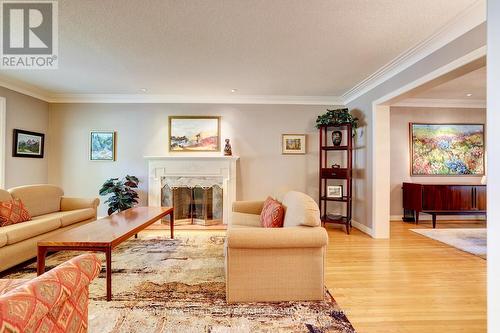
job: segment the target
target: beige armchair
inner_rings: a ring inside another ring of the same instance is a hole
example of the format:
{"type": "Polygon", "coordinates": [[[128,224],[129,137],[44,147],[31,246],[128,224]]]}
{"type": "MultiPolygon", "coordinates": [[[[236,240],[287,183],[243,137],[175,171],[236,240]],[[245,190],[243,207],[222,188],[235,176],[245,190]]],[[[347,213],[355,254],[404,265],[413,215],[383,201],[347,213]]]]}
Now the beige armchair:
{"type": "Polygon", "coordinates": [[[322,300],[324,296],[324,263],[328,237],[326,230],[320,226],[319,211],[317,205],[312,199],[303,193],[291,191],[284,196],[283,201],[285,208],[285,220],[283,228],[261,228],[259,216],[263,205],[263,201],[243,201],[233,203],[232,225],[228,227],[226,249],[226,299],[228,303],[243,302],[273,302],[299,300],[322,300]]]}

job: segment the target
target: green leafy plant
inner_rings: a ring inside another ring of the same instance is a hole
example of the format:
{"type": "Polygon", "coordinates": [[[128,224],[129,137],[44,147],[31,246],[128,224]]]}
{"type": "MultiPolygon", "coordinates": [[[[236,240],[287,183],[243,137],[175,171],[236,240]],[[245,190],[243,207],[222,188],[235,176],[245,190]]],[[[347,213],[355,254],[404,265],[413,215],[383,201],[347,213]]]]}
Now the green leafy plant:
{"type": "Polygon", "coordinates": [[[134,188],[137,188],[139,181],[137,177],[128,175],[121,180],[118,178],[112,178],[107,180],[102,186],[99,192],[101,196],[111,195],[105,202],[109,205],[108,211],[108,215],[110,215],[117,211],[120,212],[129,208],[131,208],[138,203],[138,195],[134,188]]]}
{"type": "Polygon", "coordinates": [[[355,135],[358,125],[359,119],[355,117],[350,114],[348,108],[343,108],[339,109],[335,109],[331,110],[327,109],[327,112],[323,114],[318,116],[316,120],[316,127],[319,128],[326,126],[338,126],[346,124],[351,124],[353,129],[353,135],[355,135]]]}

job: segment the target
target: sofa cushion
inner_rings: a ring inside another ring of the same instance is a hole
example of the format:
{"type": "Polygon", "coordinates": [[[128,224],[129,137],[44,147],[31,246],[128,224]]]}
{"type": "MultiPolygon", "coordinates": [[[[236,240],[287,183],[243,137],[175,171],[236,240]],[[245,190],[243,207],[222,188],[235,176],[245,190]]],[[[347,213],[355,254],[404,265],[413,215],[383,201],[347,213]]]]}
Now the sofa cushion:
{"type": "Polygon", "coordinates": [[[270,197],[268,197],[264,203],[262,211],[260,217],[261,226],[265,228],[279,228],[283,227],[283,223],[284,211],[283,206],[279,202],[275,200],[270,197]]]}
{"type": "Polygon", "coordinates": [[[320,213],[319,208],[315,201],[309,196],[303,193],[295,191],[291,191],[284,195],[282,204],[285,208],[284,227],[291,227],[303,225],[304,226],[317,227],[321,225],[320,213]]]}
{"type": "Polygon", "coordinates": [[[57,229],[61,227],[61,222],[60,218],[53,216],[49,216],[53,214],[49,214],[48,216],[39,216],[34,218],[30,221],[25,222],[7,226],[0,228],[0,235],[6,235],[7,239],[7,245],[15,244],[22,241],[48,232],[57,229]]]}
{"type": "Polygon", "coordinates": [[[6,245],[7,245],[7,235],[4,233],[0,233],[0,248],[6,245]]]}
{"type": "Polygon", "coordinates": [[[12,200],[0,202],[0,227],[4,227],[10,225],[20,223],[31,220],[31,217],[29,213],[26,209],[23,203],[20,199],[14,199],[12,200]]]}
{"type": "Polygon", "coordinates": [[[60,212],[58,215],[60,216],[62,228],[69,225],[87,220],[92,218],[95,217],[95,210],[91,208],[83,208],[85,209],[81,209],[70,211],[60,212]]]}
{"type": "Polygon", "coordinates": [[[233,212],[232,215],[231,226],[235,226],[254,227],[261,227],[260,222],[260,215],[255,214],[241,213],[237,212],[233,212]]]}
{"type": "Polygon", "coordinates": [[[13,198],[18,198],[22,200],[25,206],[31,215],[32,216],[38,216],[54,212],[60,211],[60,204],[63,193],[62,189],[53,185],[41,184],[43,185],[34,185],[24,186],[8,189],[13,198]]]}
{"type": "Polygon", "coordinates": [[[0,202],[12,200],[12,197],[8,191],[1,189],[0,190],[0,202]]]}

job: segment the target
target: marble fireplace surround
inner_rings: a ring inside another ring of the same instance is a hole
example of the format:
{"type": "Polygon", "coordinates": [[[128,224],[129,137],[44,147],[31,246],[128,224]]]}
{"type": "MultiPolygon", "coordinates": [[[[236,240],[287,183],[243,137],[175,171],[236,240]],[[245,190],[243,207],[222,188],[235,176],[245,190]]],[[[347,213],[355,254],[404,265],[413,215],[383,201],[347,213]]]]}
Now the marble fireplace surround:
{"type": "Polygon", "coordinates": [[[149,177],[148,192],[148,206],[161,206],[162,178],[169,177],[187,177],[194,178],[199,177],[202,179],[208,177],[220,178],[222,180],[223,200],[223,224],[231,225],[231,210],[232,204],[236,199],[236,170],[239,157],[235,156],[209,156],[187,155],[170,155],[168,156],[146,156],[145,158],[148,162],[148,173],[149,177]]]}

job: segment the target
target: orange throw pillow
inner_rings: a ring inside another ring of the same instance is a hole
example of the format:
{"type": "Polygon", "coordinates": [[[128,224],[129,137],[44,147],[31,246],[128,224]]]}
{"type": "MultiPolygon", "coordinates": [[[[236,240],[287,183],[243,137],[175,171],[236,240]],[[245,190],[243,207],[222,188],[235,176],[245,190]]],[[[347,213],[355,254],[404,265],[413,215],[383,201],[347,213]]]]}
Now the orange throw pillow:
{"type": "Polygon", "coordinates": [[[283,227],[284,215],[284,209],[282,205],[277,201],[269,197],[268,197],[264,203],[262,211],[260,217],[261,226],[265,228],[278,228],[283,227]]]}
{"type": "Polygon", "coordinates": [[[13,200],[0,202],[0,227],[6,226],[27,221],[31,220],[31,216],[20,199],[15,199],[13,200]]]}

